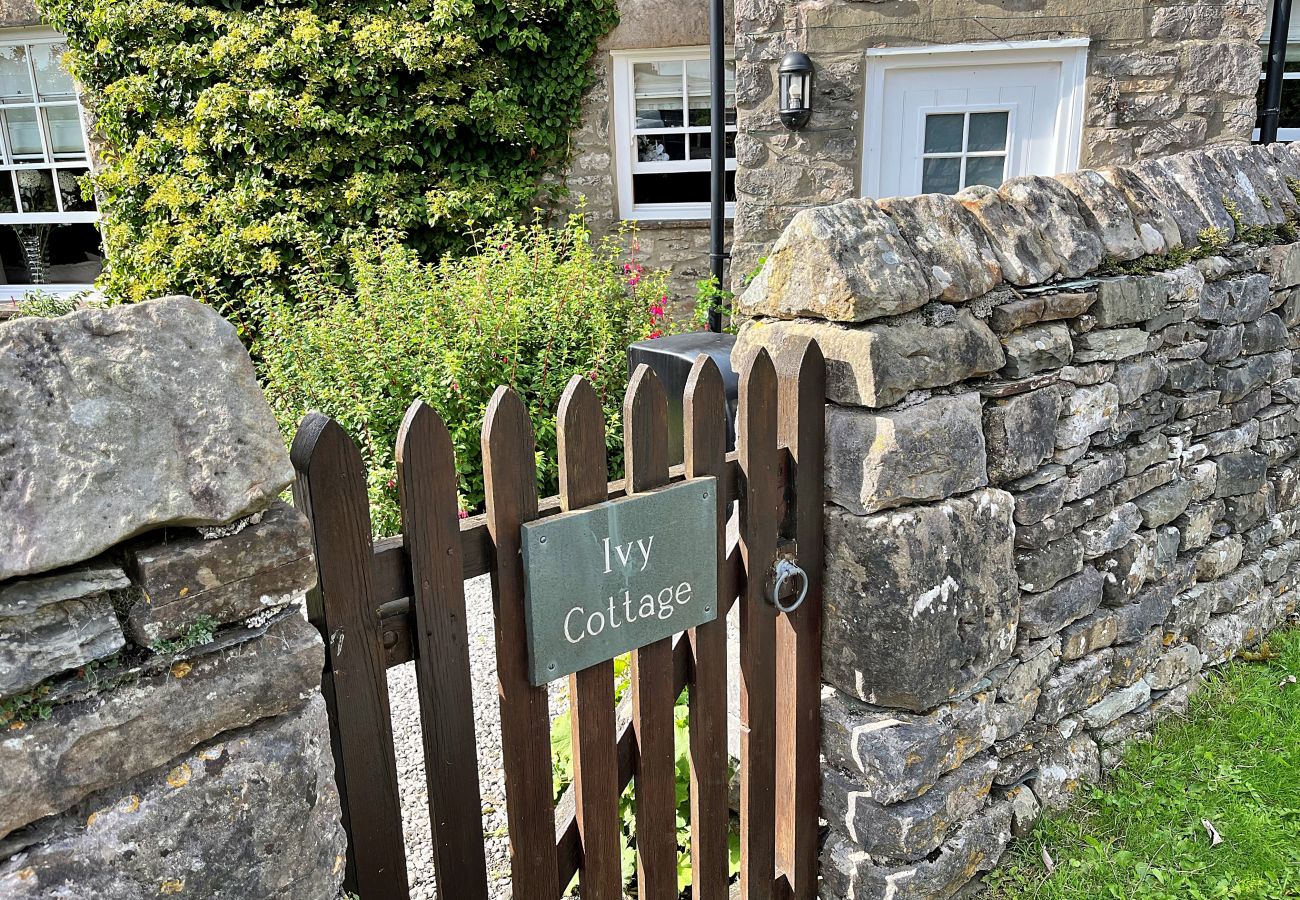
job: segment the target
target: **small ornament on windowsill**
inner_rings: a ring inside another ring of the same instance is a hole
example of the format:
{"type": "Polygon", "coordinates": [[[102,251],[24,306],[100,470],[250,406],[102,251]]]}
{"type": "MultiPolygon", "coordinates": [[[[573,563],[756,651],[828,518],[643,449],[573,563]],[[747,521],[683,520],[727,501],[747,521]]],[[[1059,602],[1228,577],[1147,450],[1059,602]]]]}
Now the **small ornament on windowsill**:
{"type": "Polygon", "coordinates": [[[666,162],[671,160],[670,156],[662,142],[642,139],[639,144],[638,151],[638,160],[641,162],[666,162]]]}

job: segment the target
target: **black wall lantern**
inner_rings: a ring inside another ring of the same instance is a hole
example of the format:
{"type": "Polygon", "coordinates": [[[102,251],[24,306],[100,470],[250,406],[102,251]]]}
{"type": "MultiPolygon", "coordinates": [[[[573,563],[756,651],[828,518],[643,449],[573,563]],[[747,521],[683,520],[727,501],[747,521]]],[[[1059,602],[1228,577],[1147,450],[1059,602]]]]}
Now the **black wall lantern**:
{"type": "Polygon", "coordinates": [[[812,100],[811,93],[814,67],[811,60],[806,54],[796,51],[791,51],[784,56],[778,69],[779,83],[779,112],[781,120],[788,129],[795,130],[802,128],[808,123],[812,112],[812,100]]]}

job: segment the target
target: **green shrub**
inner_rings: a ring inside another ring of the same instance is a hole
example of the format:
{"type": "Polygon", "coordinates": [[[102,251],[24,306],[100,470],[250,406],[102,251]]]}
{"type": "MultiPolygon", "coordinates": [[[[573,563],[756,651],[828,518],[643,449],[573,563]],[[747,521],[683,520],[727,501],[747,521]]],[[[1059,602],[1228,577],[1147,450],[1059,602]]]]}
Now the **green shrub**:
{"type": "Polygon", "coordinates": [[[287,433],[313,408],[333,417],[360,441],[370,472],[370,494],[376,534],[398,531],[393,450],[398,428],[409,404],[418,397],[431,404],[445,420],[455,444],[462,509],[471,512],[483,505],[480,430],[485,408],[497,384],[512,385],[528,406],[537,436],[539,491],[554,494],[558,483],[554,416],[564,387],[575,373],[590,378],[602,400],[609,425],[609,454],[613,470],[622,468],[620,411],[627,377],[625,349],[629,343],[657,333],[663,317],[664,274],[646,271],[635,261],[635,234],[595,242],[576,216],[560,231],[537,226],[502,226],[481,234],[473,254],[428,265],[396,240],[377,237],[350,249],[354,289],[341,288],[329,272],[307,267],[294,276],[295,303],[269,299],[255,352],[260,360],[269,399],[287,433]]]}
{"type": "Polygon", "coordinates": [[[105,217],[102,225],[110,267],[100,285],[113,300],[142,300],[170,293],[189,293],[228,314],[240,311],[255,291],[286,294],[295,267],[305,259],[341,272],[355,231],[376,228],[398,231],[426,258],[462,245],[465,232],[529,212],[542,175],[564,160],[591,72],[587,64],[598,41],[618,18],[613,0],[43,0],[44,15],[69,39],[69,63],[93,109],[104,165],[94,181],[105,217]]]}

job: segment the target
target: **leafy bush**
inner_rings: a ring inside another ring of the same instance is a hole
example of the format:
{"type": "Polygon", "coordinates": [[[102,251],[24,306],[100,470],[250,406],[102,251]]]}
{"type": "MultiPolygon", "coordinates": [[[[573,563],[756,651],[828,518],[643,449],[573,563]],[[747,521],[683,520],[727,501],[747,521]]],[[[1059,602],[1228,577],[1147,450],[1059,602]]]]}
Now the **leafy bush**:
{"type": "Polygon", "coordinates": [[[656,333],[663,318],[664,274],[645,271],[632,255],[637,248],[634,232],[595,243],[579,217],[557,231],[538,226],[502,226],[481,234],[473,255],[426,264],[394,238],[377,237],[351,247],[352,289],[341,288],[330,272],[307,266],[294,276],[295,303],[269,298],[255,351],[261,362],[269,399],[287,432],[313,408],[332,416],[360,441],[370,470],[370,493],[376,533],[390,534],[398,531],[393,450],[398,428],[409,404],[417,397],[431,404],[447,422],[456,450],[462,510],[471,511],[483,505],[480,428],[486,406],[497,384],[512,385],[528,406],[537,437],[540,492],[552,494],[558,487],[555,412],[567,381],[576,373],[591,379],[607,413],[611,467],[622,468],[620,411],[626,382],[626,345],[656,333]]]}
{"type": "Polygon", "coordinates": [[[591,73],[586,62],[617,17],[615,0],[142,0],[43,0],[45,16],[68,37],[70,67],[85,90],[94,115],[104,165],[94,181],[104,213],[104,238],[111,265],[100,286],[115,300],[142,300],[170,293],[189,293],[230,315],[268,285],[282,295],[291,287],[293,269],[306,258],[323,268],[343,266],[355,231],[380,228],[398,231],[427,259],[447,249],[462,249],[465,232],[528,212],[542,175],[564,159],[591,73]]]}

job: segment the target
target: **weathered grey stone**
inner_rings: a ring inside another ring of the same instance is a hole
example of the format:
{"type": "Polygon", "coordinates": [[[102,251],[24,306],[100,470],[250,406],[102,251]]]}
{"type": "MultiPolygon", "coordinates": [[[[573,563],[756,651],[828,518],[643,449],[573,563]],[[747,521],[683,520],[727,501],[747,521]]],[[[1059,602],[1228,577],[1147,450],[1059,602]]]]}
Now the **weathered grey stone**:
{"type": "Polygon", "coordinates": [[[1057,322],[1026,327],[1001,338],[1007,362],[1000,373],[1005,378],[1022,378],[1040,371],[1056,369],[1069,363],[1074,353],[1069,328],[1063,323],[1057,322]]]}
{"type": "Polygon", "coordinates": [[[1049,458],[1054,448],[1054,433],[1061,406],[1060,394],[1056,388],[1050,387],[991,402],[983,410],[983,422],[989,480],[996,484],[1022,477],[1036,470],[1042,462],[1049,458]]]}
{"type": "Polygon", "coordinates": [[[1028,838],[1032,833],[1033,829],[1041,814],[1041,806],[1028,784],[1022,784],[1008,790],[1006,796],[1007,801],[1011,804],[1012,812],[1012,820],[1011,827],[1012,835],[1017,838],[1028,838]]]}
{"type": "Polygon", "coordinates": [[[861,792],[853,778],[833,768],[823,769],[822,814],[828,820],[843,828],[851,839],[870,854],[897,859],[915,860],[938,848],[950,830],[981,809],[988,794],[997,765],[996,758],[985,757],[972,760],[938,779],[933,786],[918,798],[885,806],[861,792]]]}
{"type": "Polygon", "coordinates": [[[1262,248],[1266,254],[1265,269],[1270,277],[1272,286],[1278,288],[1288,288],[1300,284],[1300,243],[1289,244],[1262,248]]]}
{"type": "Polygon", "coordinates": [[[1206,544],[1211,536],[1214,524],[1221,518],[1225,510],[1222,499],[1191,505],[1185,512],[1172,522],[1181,534],[1180,550],[1185,551],[1198,549],[1206,544]]]}
{"type": "Polygon", "coordinates": [[[1239,324],[1208,329],[1206,335],[1206,349],[1201,355],[1201,360],[1208,364],[1216,365],[1228,362],[1239,357],[1242,351],[1242,339],[1245,326],[1239,324]]]}
{"type": "Polygon", "coordinates": [[[1103,587],[1103,603],[1109,606],[1120,606],[1129,602],[1154,573],[1155,537],[1151,532],[1135,534],[1126,544],[1111,552],[1100,556],[1093,560],[1093,565],[1106,576],[1103,587]]]}
{"type": "Polygon", "coordinates": [[[1125,169],[1147,188],[1148,193],[1158,196],[1160,202],[1172,213],[1173,219],[1179,231],[1181,245],[1187,247],[1198,247],[1201,232],[1215,224],[1183,187],[1181,177],[1171,172],[1154,159],[1141,161],[1125,169]]]}
{"type": "Polygon", "coordinates": [[[1082,445],[1092,434],[1109,428],[1118,413],[1119,399],[1118,390],[1113,383],[1105,382],[1098,385],[1078,388],[1064,397],[1061,412],[1061,420],[1056,429],[1056,447],[1067,448],[1082,445]]]}
{"type": "Polygon", "coordinates": [[[892,405],[914,390],[943,386],[999,370],[1005,360],[1000,342],[983,322],[964,310],[948,325],[930,326],[913,321],[848,328],[828,323],[804,321],[773,323],[750,321],[741,328],[732,359],[742,359],[760,345],[774,353],[790,335],[804,335],[816,339],[826,359],[827,398],[839,404],[875,407],[892,405]]]}
{"type": "Polygon", "coordinates": [[[1157,626],[1164,622],[1171,610],[1174,597],[1179,593],[1181,582],[1155,584],[1140,592],[1132,603],[1116,609],[1117,625],[1116,643],[1128,643],[1139,640],[1157,626]]]}
{"type": "Polygon", "coordinates": [[[866,702],[922,711],[963,692],[1009,656],[1014,643],[1019,598],[1012,555],[1012,498],[1003,491],[988,489],[936,504],[858,518],[830,507],[826,513],[826,565],[824,667],[826,681],[866,702]]]}
{"type": "Polygon", "coordinates": [[[930,789],[940,777],[992,745],[997,733],[992,717],[993,696],[990,691],[944,705],[923,716],[871,707],[832,688],[822,692],[823,753],[830,764],[849,774],[857,790],[879,804],[892,804],[918,797],[930,789]]]}
{"type": "MultiPolygon", "coordinates": [[[[1138,228],[1124,194],[1093,169],[1053,176],[1073,194],[1077,202],[1090,213],[1106,255],[1119,260],[1129,260],[1157,250],[1148,250],[1138,234],[1138,228]]],[[[1163,250],[1163,240],[1158,247],[1163,250]]]]}
{"type": "Polygon", "coordinates": [[[822,884],[821,896],[829,898],[890,898],[894,900],[949,900],[978,875],[993,868],[1010,840],[1011,806],[1005,801],[990,805],[986,811],[962,824],[932,857],[912,863],[893,863],[873,860],[870,855],[833,829],[822,850],[821,863],[822,884]]]}
{"type": "Polygon", "coordinates": [[[1185,511],[1191,501],[1192,489],[1190,482],[1183,480],[1176,480],[1166,485],[1159,487],[1140,496],[1134,502],[1141,514],[1143,526],[1147,528],[1155,528],[1172,522],[1185,511]]]}
{"type": "Polygon", "coordinates": [[[1117,365],[1113,380],[1119,392],[1119,399],[1122,404],[1130,404],[1157,390],[1165,383],[1167,372],[1165,363],[1157,358],[1148,358],[1117,365]]]}
{"type": "Polygon", "coordinates": [[[1257,601],[1236,612],[1212,618],[1194,634],[1193,641],[1201,654],[1203,666],[1216,666],[1235,658],[1240,651],[1257,645],[1264,635],[1262,617],[1268,605],[1267,601],[1257,601]]]}
{"type": "Polygon", "coordinates": [[[1241,343],[1242,351],[1248,354],[1268,352],[1287,347],[1288,339],[1287,327],[1278,314],[1270,312],[1244,326],[1241,343]]]}
{"type": "Polygon", "coordinates": [[[100,593],[76,599],[51,602],[15,617],[0,616],[0,699],[29,690],[48,678],[116,653],[124,646],[125,641],[108,594],[100,593]]]}
{"type": "Polygon", "coordinates": [[[974,215],[989,238],[1002,270],[1003,276],[1010,283],[1024,286],[1046,282],[1060,272],[1060,262],[1038,222],[1027,216],[1025,210],[999,191],[990,187],[980,185],[966,188],[956,195],[956,200],[974,215]]]}
{"type": "Polygon", "coordinates": [[[1146,674],[1164,648],[1163,640],[1165,632],[1157,626],[1134,640],[1121,644],[1117,644],[1112,647],[1113,654],[1110,676],[1112,686],[1127,687],[1146,674]]]}
{"type": "Polygon", "coordinates": [[[738,299],[739,310],[748,314],[772,316],[785,319],[806,316],[845,322],[857,322],[901,314],[920,307],[931,299],[924,267],[893,221],[870,200],[859,199],[798,211],[767,256],[763,269],[738,299]]]}
{"type": "Polygon", "coordinates": [[[1131,685],[1112,692],[1097,703],[1082,712],[1081,717],[1084,724],[1090,728],[1100,728],[1133,711],[1150,700],[1151,688],[1145,680],[1140,679],[1131,685]]]}
{"type": "Polygon", "coordinates": [[[1201,298],[1198,313],[1200,319],[1229,326],[1255,321],[1272,307],[1271,285],[1268,276],[1260,274],[1252,274],[1242,277],[1207,283],[1201,298]]]}
{"type": "Polygon", "coordinates": [[[1096,285],[1097,300],[1089,311],[1099,328],[1108,328],[1116,326],[1143,322],[1154,317],[1164,310],[1169,290],[1167,281],[1159,276],[1138,277],[1128,276],[1101,280],[1096,285]]]}
{"type": "Polygon", "coordinates": [[[1179,465],[1171,459],[1156,465],[1138,475],[1126,478],[1113,487],[1112,494],[1117,503],[1124,503],[1171,482],[1179,475],[1179,465]]]}
{"type": "Polygon", "coordinates": [[[828,499],[860,515],[911,503],[939,500],[986,486],[984,437],[981,425],[981,408],[978,393],[936,397],[917,405],[881,413],[835,406],[827,407],[826,487],[828,499]]]}
{"type": "Polygon", "coordinates": [[[1001,282],[1001,267],[987,238],[972,214],[950,196],[941,194],[925,194],[906,198],[892,198],[879,201],[880,208],[894,220],[926,273],[932,298],[956,304],[980,296],[996,287],[1001,282]]]}
{"type": "Polygon", "coordinates": [[[221,540],[205,540],[196,534],[171,535],[166,541],[141,540],[125,550],[125,563],[140,594],[126,612],[126,621],[133,641],[144,646],[182,634],[197,616],[206,616],[220,626],[293,603],[315,583],[316,575],[307,520],[292,507],[278,500],[259,523],[221,540]]]}
{"type": "Polygon", "coordinates": [[[1227,429],[1204,436],[1201,441],[1205,448],[1206,456],[1216,456],[1227,453],[1234,453],[1251,448],[1257,443],[1259,436],[1259,423],[1253,421],[1234,428],[1227,429]]]}
{"type": "Polygon", "coordinates": [[[1081,364],[1102,361],[1118,361],[1145,352],[1151,343],[1147,333],[1141,329],[1133,328],[1115,328],[1073,335],[1074,351],[1074,363],[1081,364]]]}
{"type": "Polygon", "coordinates": [[[1083,567],[1083,546],[1074,535],[1067,535],[1049,544],[1043,550],[1017,551],[1015,557],[1021,589],[1028,592],[1042,592],[1054,587],[1064,579],[1080,572],[1083,567]]]}
{"type": "Polygon", "coordinates": [[[1217,475],[1214,496],[1218,498],[1237,496],[1257,491],[1264,485],[1267,474],[1267,466],[1265,458],[1261,455],[1251,451],[1241,451],[1220,456],[1214,459],[1217,475]]]}
{"type": "Polygon", "coordinates": [[[1061,657],[1063,662],[1073,661],[1097,650],[1112,646],[1117,635],[1118,625],[1115,613],[1109,610],[1101,609],[1069,625],[1061,631],[1062,646],[1061,657]]]}
{"type": "Polygon", "coordinates": [[[1132,172],[1123,167],[1104,167],[1097,170],[1101,177],[1121,192],[1132,214],[1143,249],[1148,254],[1164,254],[1183,245],[1180,231],[1175,212],[1168,207],[1163,200],[1132,172]]]}
{"type": "Polygon", "coordinates": [[[50,605],[124,589],[130,585],[130,581],[120,566],[104,558],[54,572],[0,583],[0,618],[14,618],[35,612],[50,605]]]}
{"type": "Polygon", "coordinates": [[[1134,169],[1150,183],[1153,170],[1163,170],[1191,200],[1209,226],[1214,228],[1230,242],[1236,235],[1235,225],[1224,204],[1227,186],[1202,154],[1190,152],[1146,160],[1135,164],[1134,169]]]}
{"type": "Polygon", "coordinates": [[[1103,489],[1121,480],[1125,471],[1125,462],[1121,453],[1113,451],[1099,451],[1090,453],[1074,463],[1069,468],[1065,498],[1066,502],[1073,502],[1097,494],[1103,489]]]}
{"type": "Polygon", "coordinates": [[[1042,756],[1037,776],[1031,782],[1034,792],[1045,809],[1061,809],[1070,803],[1072,796],[1080,786],[1097,782],[1100,777],[1100,760],[1097,745],[1086,733],[1081,733],[1053,747],[1042,756]]]}
{"type": "Polygon", "coordinates": [[[1040,641],[1022,640],[1015,656],[1019,661],[1013,666],[1004,682],[998,688],[998,698],[1007,701],[1033,693],[1058,666],[1061,644],[1059,637],[1054,636],[1040,641]]]}
{"type": "Polygon", "coordinates": [[[1022,297],[994,308],[989,317],[990,325],[1000,334],[1041,322],[1075,318],[1084,314],[1095,300],[1095,293],[1077,291],[1022,297]]]}
{"type": "Polygon", "coordinates": [[[214,525],[226,523],[268,505],[293,478],[287,451],[235,328],[209,308],[187,298],[168,298],[146,303],[80,311],[57,319],[19,318],[0,327],[0,491],[0,504],[10,535],[0,546],[0,581],[79,562],[144,531],[170,525],[214,525]]]}
{"type": "Polygon", "coordinates": [[[1152,690],[1161,691],[1170,689],[1188,681],[1201,670],[1201,654],[1195,644],[1188,643],[1173,647],[1160,656],[1144,678],[1152,690]]]}
{"type": "Polygon", "coordinates": [[[0,794],[8,799],[0,808],[0,838],[21,825],[63,810],[92,793],[149,770],[221,733],[290,710],[316,690],[322,670],[323,650],[318,632],[301,617],[292,615],[271,626],[266,635],[229,650],[177,663],[171,670],[139,681],[78,705],[56,706],[50,718],[33,723],[0,741],[0,794]]]}
{"type": "Polygon", "coordinates": [[[1141,524],[1141,515],[1134,503],[1125,503],[1081,528],[1078,535],[1083,545],[1085,558],[1089,559],[1112,551],[1126,545],[1141,524]]]}
{"type": "MultiPolygon", "coordinates": [[[[1225,366],[1218,367],[1215,371],[1214,388],[1220,391],[1221,401],[1225,403],[1233,403],[1268,385],[1274,374],[1284,363],[1289,370],[1289,351],[1278,351],[1244,358],[1225,366]]],[[[1265,395],[1266,406],[1269,395],[1265,395]]]]}
{"type": "Polygon", "coordinates": [[[1100,700],[1110,686],[1110,672],[1114,651],[1109,648],[1060,667],[1043,685],[1037,718],[1046,724],[1055,724],[1068,715],[1079,711],[1100,700]]]}
{"type": "Polygon", "coordinates": [[[44,826],[45,840],[0,864],[0,895],[15,900],[71,896],[147,900],[163,895],[236,900],[277,897],[328,900],[338,895],[347,845],[341,822],[324,701],[317,696],[295,711],[222,736],[171,760],[162,768],[91,797],[77,809],[44,826]]]}
{"type": "Polygon", "coordinates": [[[1195,556],[1195,576],[1198,581],[1209,581],[1225,576],[1239,565],[1242,557],[1243,544],[1241,538],[1235,535],[1230,535],[1209,544],[1195,556]]]}
{"type": "Polygon", "coordinates": [[[1019,208],[1024,216],[1035,222],[1040,229],[1056,262],[1056,271],[1068,278],[1080,277],[1091,272],[1099,266],[1104,255],[1098,224],[1086,206],[1081,206],[1074,195],[1060,181],[1038,176],[1022,176],[1005,181],[998,193],[1019,208]]]}
{"type": "Polygon", "coordinates": [[[1049,589],[1038,593],[1026,593],[1021,596],[1019,633],[1029,638],[1039,638],[1049,636],[1074,621],[1090,614],[1100,605],[1104,576],[1094,568],[1085,566],[1077,575],[1072,576],[1049,589]]]}

